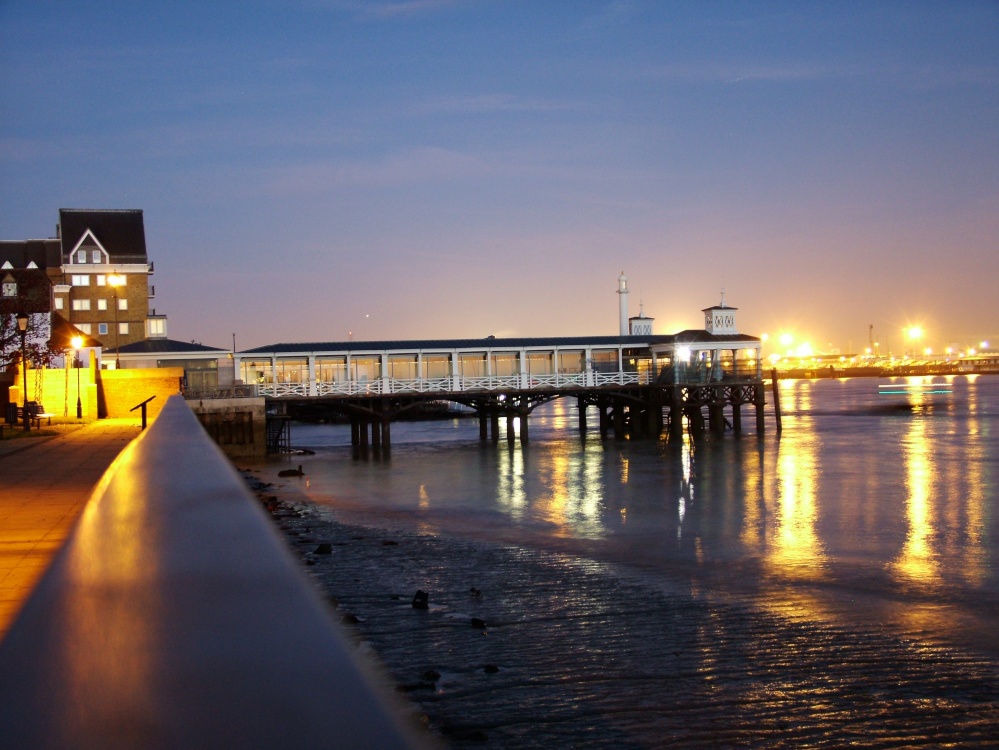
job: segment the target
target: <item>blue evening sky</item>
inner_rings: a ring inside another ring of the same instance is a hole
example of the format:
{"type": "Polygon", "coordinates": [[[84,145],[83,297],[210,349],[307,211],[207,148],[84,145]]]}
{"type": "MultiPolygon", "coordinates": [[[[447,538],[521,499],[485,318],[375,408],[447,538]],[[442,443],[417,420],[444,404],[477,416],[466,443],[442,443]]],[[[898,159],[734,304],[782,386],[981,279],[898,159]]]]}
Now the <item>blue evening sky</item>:
{"type": "Polygon", "coordinates": [[[241,2],[0,1],[0,238],[52,237],[59,208],[143,208],[158,312],[168,314],[171,338],[242,348],[279,342],[484,336],[617,333],[617,275],[629,276],[632,315],[642,299],[660,334],[702,325],[700,309],[724,300],[740,309],[740,330],[751,334],[793,332],[819,349],[863,349],[872,323],[876,338],[900,353],[902,328],[919,322],[933,347],[999,337],[999,2],[729,2],[421,0],[245,0],[241,2]]]}

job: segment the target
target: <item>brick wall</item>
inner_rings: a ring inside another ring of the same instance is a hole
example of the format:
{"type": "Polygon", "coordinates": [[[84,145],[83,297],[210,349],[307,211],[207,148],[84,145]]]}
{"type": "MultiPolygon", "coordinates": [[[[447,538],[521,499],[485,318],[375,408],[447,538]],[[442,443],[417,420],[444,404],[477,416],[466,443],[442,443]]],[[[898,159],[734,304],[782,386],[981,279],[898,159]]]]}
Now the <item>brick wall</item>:
{"type": "Polygon", "coordinates": [[[159,413],[169,395],[180,393],[180,384],[184,373],[182,368],[150,368],[127,370],[99,370],[97,380],[98,412],[100,417],[117,418],[139,417],[139,410],[129,412],[132,408],[154,395],[155,399],[147,405],[147,416],[150,421],[159,413]]]}

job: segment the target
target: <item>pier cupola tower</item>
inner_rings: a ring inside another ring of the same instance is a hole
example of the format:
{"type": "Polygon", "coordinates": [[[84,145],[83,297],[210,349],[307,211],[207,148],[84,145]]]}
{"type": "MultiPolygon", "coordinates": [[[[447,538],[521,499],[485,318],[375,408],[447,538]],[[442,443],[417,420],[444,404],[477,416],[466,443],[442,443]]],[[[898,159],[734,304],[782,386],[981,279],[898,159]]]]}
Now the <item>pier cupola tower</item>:
{"type": "Polygon", "coordinates": [[[703,309],[705,323],[704,326],[706,331],[713,334],[738,334],[736,313],[738,308],[730,307],[725,304],[724,291],[722,291],[720,304],[715,306],[703,309]]]}
{"type": "Polygon", "coordinates": [[[617,292],[619,295],[619,335],[624,336],[629,335],[628,295],[627,280],[623,270],[618,280],[619,286],[617,292]]]}
{"type": "Polygon", "coordinates": [[[640,310],[639,315],[629,318],[630,335],[635,336],[650,336],[654,334],[653,328],[654,318],[649,317],[644,314],[644,304],[640,301],[640,310]]]}

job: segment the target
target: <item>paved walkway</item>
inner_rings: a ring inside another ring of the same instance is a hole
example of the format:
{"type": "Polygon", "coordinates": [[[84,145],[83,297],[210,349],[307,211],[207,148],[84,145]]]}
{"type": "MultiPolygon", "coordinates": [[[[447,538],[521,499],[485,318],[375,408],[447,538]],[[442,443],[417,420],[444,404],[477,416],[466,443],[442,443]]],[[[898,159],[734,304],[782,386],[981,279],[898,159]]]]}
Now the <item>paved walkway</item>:
{"type": "Polygon", "coordinates": [[[52,428],[60,431],[57,436],[0,440],[0,640],[7,631],[17,613],[55,554],[65,541],[97,482],[124,447],[140,433],[140,423],[136,418],[99,420],[82,426],[62,425],[52,428]]]}

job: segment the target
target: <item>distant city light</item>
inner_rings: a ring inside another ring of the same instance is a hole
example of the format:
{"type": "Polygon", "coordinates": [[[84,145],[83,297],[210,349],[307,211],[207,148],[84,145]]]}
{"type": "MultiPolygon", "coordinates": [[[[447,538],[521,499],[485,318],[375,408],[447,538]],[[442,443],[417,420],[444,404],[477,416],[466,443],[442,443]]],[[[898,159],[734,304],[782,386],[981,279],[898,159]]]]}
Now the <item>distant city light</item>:
{"type": "Polygon", "coordinates": [[[793,336],[789,333],[784,333],[780,335],[779,340],[781,345],[786,347],[790,345],[793,341],[793,336]]]}
{"type": "Polygon", "coordinates": [[[907,336],[911,339],[915,340],[923,337],[923,331],[921,327],[917,326],[912,326],[907,331],[907,336]]]}
{"type": "Polygon", "coordinates": [[[678,347],[676,351],[678,359],[685,362],[689,361],[691,354],[691,348],[684,346],[680,346],[682,347],[678,347]]]}

